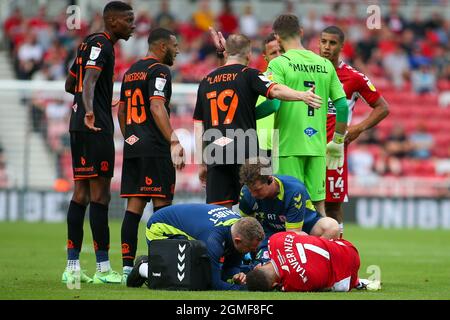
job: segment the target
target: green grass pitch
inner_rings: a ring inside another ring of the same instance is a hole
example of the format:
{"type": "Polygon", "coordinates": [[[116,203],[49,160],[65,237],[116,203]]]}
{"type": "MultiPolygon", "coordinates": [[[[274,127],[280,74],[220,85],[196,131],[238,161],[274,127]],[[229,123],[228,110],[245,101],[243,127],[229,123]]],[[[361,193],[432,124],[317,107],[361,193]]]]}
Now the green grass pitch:
{"type": "MultiPolygon", "coordinates": [[[[66,253],[65,249],[66,235],[66,224],[52,224],[15,222],[17,223],[0,223],[0,299],[67,299],[71,300],[86,299],[135,299],[140,300],[149,299],[180,300],[225,299],[258,299],[262,300],[321,299],[333,300],[342,299],[396,300],[411,299],[423,300],[432,299],[450,299],[450,232],[446,230],[433,230],[363,229],[356,226],[346,225],[345,234],[346,238],[354,243],[359,250],[361,259],[360,277],[366,278],[371,275],[367,272],[368,266],[377,266],[381,269],[382,290],[377,292],[361,292],[353,290],[349,293],[289,293],[221,292],[217,291],[197,292],[152,291],[145,288],[129,288],[119,285],[104,285],[82,284],[80,289],[71,290],[59,281],[65,266],[66,253]]],[[[92,277],[95,267],[95,262],[89,225],[86,220],[85,227],[84,245],[81,257],[82,266],[92,277]]],[[[110,254],[113,268],[121,272],[120,247],[120,221],[111,221],[110,225],[111,233],[111,249],[110,254]]],[[[139,250],[138,254],[145,254],[146,246],[144,238],[145,226],[141,223],[139,250]]]]}

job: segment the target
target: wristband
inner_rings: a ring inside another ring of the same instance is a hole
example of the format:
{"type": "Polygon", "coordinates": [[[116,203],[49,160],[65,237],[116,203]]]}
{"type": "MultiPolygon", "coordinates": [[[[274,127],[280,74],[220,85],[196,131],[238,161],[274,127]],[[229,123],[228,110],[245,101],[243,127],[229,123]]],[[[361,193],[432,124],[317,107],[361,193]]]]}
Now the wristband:
{"type": "Polygon", "coordinates": [[[342,144],[344,142],[345,138],[345,134],[342,134],[335,132],[333,136],[333,141],[338,144],[342,144]]]}

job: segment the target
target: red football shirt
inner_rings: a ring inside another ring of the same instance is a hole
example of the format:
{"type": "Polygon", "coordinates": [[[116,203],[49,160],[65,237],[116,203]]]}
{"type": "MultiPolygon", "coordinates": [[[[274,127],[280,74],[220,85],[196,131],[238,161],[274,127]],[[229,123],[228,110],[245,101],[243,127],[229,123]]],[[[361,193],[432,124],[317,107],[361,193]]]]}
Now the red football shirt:
{"type": "Polygon", "coordinates": [[[358,273],[360,262],[358,251],[351,243],[343,239],[335,240],[330,240],[313,236],[300,236],[293,232],[279,232],[270,237],[268,245],[271,262],[280,278],[283,291],[294,291],[299,292],[328,290],[339,291],[348,291],[355,287],[358,283],[358,273]]]}
{"type": "MultiPolygon", "coordinates": [[[[336,71],[339,79],[343,86],[344,92],[345,92],[349,110],[348,125],[351,122],[353,109],[358,98],[362,98],[370,105],[376,102],[380,98],[380,94],[368,78],[367,76],[343,62],[342,61],[336,71]]],[[[328,106],[327,131],[327,142],[331,141],[334,132],[336,120],[336,110],[332,102],[330,100],[328,106]]]]}

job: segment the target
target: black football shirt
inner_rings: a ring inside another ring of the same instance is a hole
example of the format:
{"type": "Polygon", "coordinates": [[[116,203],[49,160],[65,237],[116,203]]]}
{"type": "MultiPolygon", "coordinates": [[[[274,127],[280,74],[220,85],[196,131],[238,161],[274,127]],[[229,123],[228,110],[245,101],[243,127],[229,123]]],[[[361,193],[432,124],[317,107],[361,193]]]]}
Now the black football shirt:
{"type": "Polygon", "coordinates": [[[167,65],[162,64],[155,57],[146,57],[133,64],[125,74],[122,82],[120,103],[125,105],[126,113],[126,122],[125,131],[124,158],[146,157],[170,157],[170,144],[165,138],[157,126],[150,109],[150,104],[153,99],[160,99],[164,101],[165,108],[170,117],[170,110],[169,105],[172,93],[171,73],[167,65]]]}
{"type": "Polygon", "coordinates": [[[208,165],[227,164],[241,164],[249,157],[257,155],[258,149],[256,127],[255,105],[260,94],[267,97],[274,83],[257,70],[240,64],[224,65],[209,74],[200,83],[197,95],[197,100],[193,117],[195,121],[202,121],[204,129],[203,139],[205,146],[204,154],[208,159],[204,159],[208,165]]]}
{"type": "Polygon", "coordinates": [[[114,130],[111,107],[113,94],[114,68],[115,60],[113,43],[106,32],[88,35],[78,47],[76,58],[69,71],[72,76],[76,78],[76,82],[74,100],[70,122],[70,131],[83,131],[88,132],[89,130],[84,123],[85,109],[82,99],[83,85],[86,69],[92,68],[101,71],[100,75],[95,86],[93,105],[93,109],[95,117],[95,126],[101,128],[104,133],[113,134],[114,130]]]}

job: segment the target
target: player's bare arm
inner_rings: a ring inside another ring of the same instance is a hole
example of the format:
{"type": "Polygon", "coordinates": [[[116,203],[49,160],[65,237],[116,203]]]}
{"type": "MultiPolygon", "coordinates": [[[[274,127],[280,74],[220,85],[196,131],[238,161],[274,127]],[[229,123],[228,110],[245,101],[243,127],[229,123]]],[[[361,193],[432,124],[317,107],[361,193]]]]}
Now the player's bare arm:
{"type": "Polygon", "coordinates": [[[367,118],[357,124],[348,127],[348,132],[345,139],[345,143],[348,144],[357,139],[362,132],[367,130],[375,126],[389,114],[388,104],[384,98],[380,97],[376,102],[370,105],[373,109],[367,117],[367,118]]]}
{"type": "Polygon", "coordinates": [[[322,104],[322,98],[314,93],[314,87],[304,92],[300,91],[294,90],[282,84],[275,84],[269,93],[269,98],[273,99],[274,98],[287,101],[303,101],[308,105],[316,109],[320,108],[322,104]]]}
{"type": "Polygon", "coordinates": [[[223,35],[220,31],[216,31],[213,27],[209,27],[210,32],[214,45],[215,45],[219,60],[219,65],[223,65],[225,64],[225,60],[224,56],[226,40],[223,35]]]}
{"type": "Polygon", "coordinates": [[[209,27],[210,33],[214,44],[218,52],[222,52],[222,54],[225,50],[225,46],[226,40],[223,35],[220,31],[216,31],[213,27],[209,27]]]}
{"type": "Polygon", "coordinates": [[[73,95],[75,94],[76,78],[70,73],[69,73],[66,79],[65,84],[65,91],[73,95]]]}
{"type": "Polygon", "coordinates": [[[194,124],[195,147],[195,155],[196,163],[199,163],[199,174],[198,174],[200,182],[202,183],[202,186],[206,186],[207,168],[207,167],[205,163],[203,163],[203,139],[202,139],[204,131],[204,126],[202,121],[195,121],[194,124]]]}
{"type": "Polygon", "coordinates": [[[85,109],[86,114],[84,120],[86,127],[95,132],[101,131],[101,128],[95,127],[95,118],[93,110],[93,104],[95,88],[96,83],[99,78],[101,71],[89,67],[86,71],[85,77],[83,81],[83,85],[84,89],[82,93],[82,98],[85,109]]]}
{"type": "Polygon", "coordinates": [[[160,99],[152,99],[151,101],[150,110],[155,121],[159,129],[165,138],[170,144],[172,159],[175,167],[180,170],[184,168],[185,162],[184,150],[179,141],[178,138],[170,124],[169,116],[165,108],[164,104],[164,100],[160,99]]]}
{"type": "Polygon", "coordinates": [[[126,110],[125,103],[119,103],[118,116],[118,120],[120,129],[123,136],[125,139],[125,134],[126,116],[126,110]]]}

